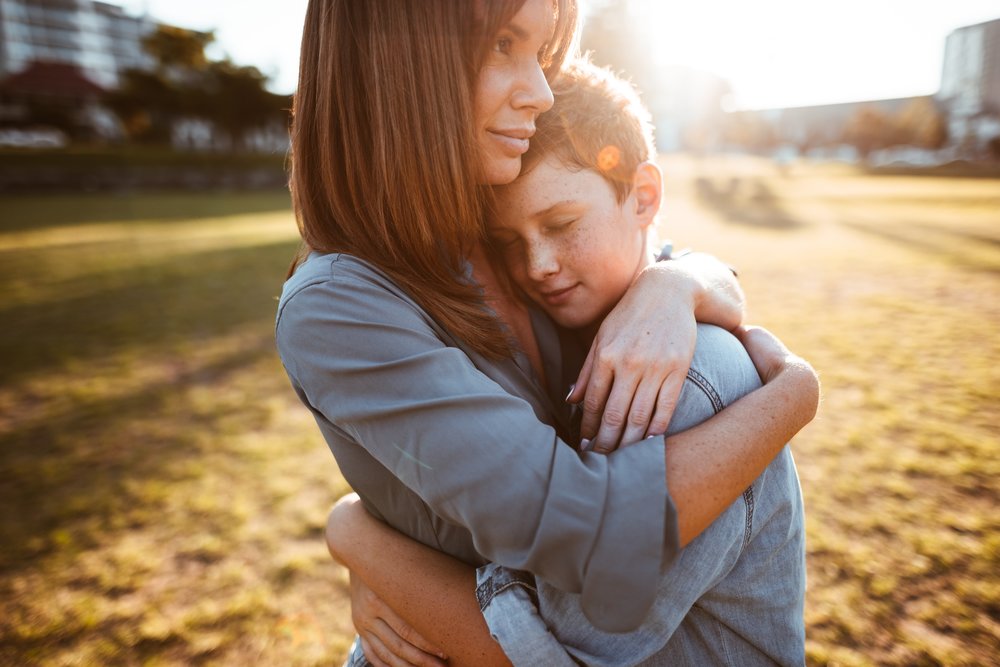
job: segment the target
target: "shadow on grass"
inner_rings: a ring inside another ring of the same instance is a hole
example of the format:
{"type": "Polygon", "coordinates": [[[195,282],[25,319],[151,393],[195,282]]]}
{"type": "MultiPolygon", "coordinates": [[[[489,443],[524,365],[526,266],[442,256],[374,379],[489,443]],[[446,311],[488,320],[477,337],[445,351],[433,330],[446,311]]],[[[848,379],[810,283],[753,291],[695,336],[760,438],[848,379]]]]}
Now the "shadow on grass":
{"type": "Polygon", "coordinates": [[[908,223],[907,227],[911,229],[918,229],[938,234],[941,234],[975,242],[990,246],[995,246],[1000,247],[1000,236],[986,234],[979,230],[969,229],[965,229],[958,227],[942,227],[944,226],[925,223],[908,223]]]}
{"type": "Polygon", "coordinates": [[[289,194],[286,188],[253,192],[126,192],[114,195],[103,193],[63,195],[0,195],[0,209],[4,210],[0,222],[0,232],[37,230],[49,227],[104,222],[124,222],[138,220],[174,220],[219,217],[280,211],[291,211],[289,194]]]}
{"type": "Polygon", "coordinates": [[[695,181],[695,192],[699,201],[716,211],[724,222],[758,228],[782,231],[788,231],[803,227],[804,223],[790,215],[781,205],[779,199],[763,179],[732,177],[723,183],[704,177],[698,177],[695,181]]]}
{"type": "MultiPolygon", "coordinates": [[[[189,346],[257,321],[264,332],[271,331],[282,280],[297,244],[284,241],[264,245],[176,255],[130,269],[87,278],[87,285],[76,279],[64,279],[67,298],[0,308],[0,318],[6,323],[0,330],[0,383],[6,383],[96,357],[115,356],[171,344],[189,346]]],[[[57,281],[49,289],[57,292],[64,284],[57,281]]],[[[33,257],[21,257],[19,261],[30,263],[33,257]]],[[[0,284],[11,278],[0,275],[0,284]]]]}
{"type": "Polygon", "coordinates": [[[915,223],[887,226],[841,219],[840,224],[855,231],[889,241],[947,262],[957,267],[995,274],[1000,274],[1000,259],[995,252],[985,253],[981,256],[956,248],[949,247],[947,243],[942,241],[942,237],[974,242],[992,250],[996,247],[1000,247],[1000,239],[974,232],[944,228],[938,225],[915,223]]]}
{"type": "Polygon", "coordinates": [[[137,492],[155,499],[178,473],[169,468],[179,463],[197,468],[205,454],[206,435],[220,448],[232,429],[254,430],[261,418],[259,406],[239,399],[257,389],[238,386],[236,378],[247,367],[273,360],[274,373],[260,380],[268,386],[283,386],[272,337],[277,294],[296,243],[283,242],[175,256],[87,280],[86,292],[65,299],[0,309],[5,326],[0,329],[0,382],[14,386],[23,379],[70,377],[74,383],[71,394],[43,383],[36,399],[37,416],[9,415],[0,433],[0,503],[6,509],[0,520],[0,540],[5,545],[0,570],[30,568],[32,560],[46,553],[86,548],[87,536],[102,533],[108,522],[143,525],[158,512],[157,503],[133,498],[137,492]],[[146,364],[168,368],[133,392],[114,391],[122,375],[146,364]],[[208,342],[234,333],[239,349],[202,352],[208,342]],[[211,397],[190,395],[190,389],[213,387],[211,397]],[[73,366],[82,363],[95,377],[83,377],[73,366]],[[86,362],[99,358],[100,370],[95,372],[86,362]]]}
{"type": "MultiPolygon", "coordinates": [[[[209,410],[184,395],[185,390],[203,385],[227,385],[242,370],[276,355],[269,335],[249,349],[242,349],[126,395],[107,399],[74,400],[71,405],[47,411],[37,419],[0,438],[0,473],[7,481],[0,495],[5,510],[0,529],[5,545],[0,571],[13,571],[33,565],[34,559],[54,550],[70,552],[94,546],[85,540],[109,528],[109,523],[125,524],[117,527],[133,528],[162,517],[155,487],[166,485],[183,473],[170,469],[178,461],[193,462],[205,454],[205,436],[219,435],[212,439],[217,448],[224,448],[225,423],[235,420],[252,431],[258,406],[218,401],[209,410]],[[86,524],[86,529],[77,531],[78,524],[86,524]],[[136,498],[137,493],[149,496],[136,498]]],[[[224,534],[229,526],[201,525],[202,529],[224,534]]]]}

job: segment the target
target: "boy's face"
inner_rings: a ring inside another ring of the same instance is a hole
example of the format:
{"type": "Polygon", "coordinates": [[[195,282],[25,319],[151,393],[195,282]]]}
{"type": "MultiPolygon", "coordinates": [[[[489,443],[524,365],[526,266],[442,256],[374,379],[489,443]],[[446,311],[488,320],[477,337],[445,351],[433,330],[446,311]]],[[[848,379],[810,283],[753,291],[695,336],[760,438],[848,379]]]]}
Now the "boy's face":
{"type": "Polygon", "coordinates": [[[599,322],[621,298],[640,269],[646,264],[644,231],[653,218],[636,211],[636,198],[634,193],[623,203],[619,203],[611,186],[600,174],[590,170],[574,171],[567,168],[555,157],[549,157],[509,185],[497,188],[498,214],[490,226],[489,234],[500,251],[514,281],[561,326],[578,328],[599,322]]]}

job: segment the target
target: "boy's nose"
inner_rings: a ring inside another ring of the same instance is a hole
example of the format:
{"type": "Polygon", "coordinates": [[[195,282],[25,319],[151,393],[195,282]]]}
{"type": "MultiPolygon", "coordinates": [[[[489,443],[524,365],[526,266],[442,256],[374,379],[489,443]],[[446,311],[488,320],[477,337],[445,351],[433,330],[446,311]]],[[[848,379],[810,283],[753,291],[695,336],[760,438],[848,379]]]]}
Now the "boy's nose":
{"type": "Polygon", "coordinates": [[[536,282],[540,282],[548,278],[559,271],[559,265],[557,255],[553,250],[543,243],[534,243],[529,247],[528,268],[529,277],[536,282]]]}

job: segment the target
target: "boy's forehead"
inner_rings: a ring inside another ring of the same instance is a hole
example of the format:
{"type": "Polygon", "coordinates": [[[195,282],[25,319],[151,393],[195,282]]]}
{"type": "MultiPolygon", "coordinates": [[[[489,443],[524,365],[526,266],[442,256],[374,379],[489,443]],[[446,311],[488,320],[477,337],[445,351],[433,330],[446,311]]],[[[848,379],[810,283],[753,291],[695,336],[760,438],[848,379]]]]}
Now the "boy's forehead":
{"type": "Polygon", "coordinates": [[[554,208],[571,205],[578,202],[588,195],[592,196],[593,181],[587,174],[591,171],[571,168],[552,156],[536,164],[527,172],[521,175],[512,183],[498,189],[498,197],[502,216],[506,213],[522,216],[533,216],[542,215],[554,208]]]}

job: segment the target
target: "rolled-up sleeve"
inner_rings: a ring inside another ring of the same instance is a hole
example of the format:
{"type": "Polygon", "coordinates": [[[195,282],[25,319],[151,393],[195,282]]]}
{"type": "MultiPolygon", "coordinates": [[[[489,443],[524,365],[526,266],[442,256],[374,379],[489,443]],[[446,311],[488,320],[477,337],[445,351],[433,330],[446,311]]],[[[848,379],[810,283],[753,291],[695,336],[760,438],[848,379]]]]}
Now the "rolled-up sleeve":
{"type": "Polygon", "coordinates": [[[469,529],[479,554],[502,565],[531,572],[565,591],[581,594],[585,613],[598,628],[614,631],[638,626],[653,600],[660,568],[677,553],[677,523],[667,490],[662,437],[650,439],[608,455],[580,454],[559,441],[553,428],[539,421],[529,403],[510,394],[476,368],[465,352],[444,343],[436,326],[417,305],[378,275],[346,270],[287,287],[280,304],[276,332],[279,353],[295,388],[318,418],[365,450],[444,519],[469,529]]]}

